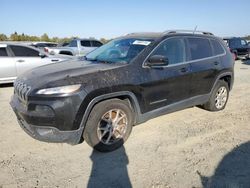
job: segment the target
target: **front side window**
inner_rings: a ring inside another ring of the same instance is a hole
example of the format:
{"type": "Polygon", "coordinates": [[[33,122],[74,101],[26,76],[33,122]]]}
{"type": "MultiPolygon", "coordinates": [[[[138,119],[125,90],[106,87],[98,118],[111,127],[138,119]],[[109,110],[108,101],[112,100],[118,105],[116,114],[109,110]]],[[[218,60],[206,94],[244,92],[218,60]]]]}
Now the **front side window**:
{"type": "Polygon", "coordinates": [[[7,51],[5,47],[0,47],[0,57],[4,57],[8,56],[7,51]]]}
{"type": "Polygon", "coordinates": [[[10,47],[16,57],[39,57],[39,51],[37,51],[33,49],[26,47],[22,46],[18,46],[12,45],[10,47]]]}
{"type": "Polygon", "coordinates": [[[210,40],[214,51],[214,55],[219,55],[224,53],[224,50],[221,44],[217,41],[212,39],[213,40],[210,40]]]}
{"type": "Polygon", "coordinates": [[[229,42],[230,49],[231,48],[236,48],[240,46],[241,45],[241,41],[238,39],[231,39],[229,42]]]}
{"type": "Polygon", "coordinates": [[[209,40],[208,39],[200,38],[188,38],[189,47],[191,55],[191,60],[203,59],[204,58],[211,57],[212,55],[212,51],[209,40]]]}
{"type": "Polygon", "coordinates": [[[90,41],[81,41],[81,46],[86,47],[91,47],[91,45],[90,41]]]}
{"type": "Polygon", "coordinates": [[[160,44],[156,49],[151,55],[151,56],[156,55],[160,55],[165,57],[168,59],[168,63],[171,64],[175,64],[179,63],[184,62],[186,58],[185,48],[185,44],[183,39],[177,38],[171,38],[173,39],[168,39],[160,44]]]}
{"type": "Polygon", "coordinates": [[[86,56],[86,59],[98,62],[117,63],[121,62],[128,63],[139,54],[145,48],[154,40],[150,39],[146,39],[146,40],[138,38],[127,38],[125,39],[119,39],[113,40],[91,52],[86,56]]]}

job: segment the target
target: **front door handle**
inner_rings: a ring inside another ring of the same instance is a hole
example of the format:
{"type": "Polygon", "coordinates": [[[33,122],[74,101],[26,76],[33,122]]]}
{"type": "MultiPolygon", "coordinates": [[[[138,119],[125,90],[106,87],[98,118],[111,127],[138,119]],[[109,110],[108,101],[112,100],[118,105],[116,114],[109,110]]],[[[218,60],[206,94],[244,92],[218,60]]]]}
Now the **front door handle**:
{"type": "Polygon", "coordinates": [[[214,61],[214,65],[217,65],[215,66],[219,65],[219,63],[217,60],[215,63],[214,61]]]}
{"type": "Polygon", "coordinates": [[[16,61],[20,63],[22,63],[26,61],[22,59],[21,59],[16,61]]]}

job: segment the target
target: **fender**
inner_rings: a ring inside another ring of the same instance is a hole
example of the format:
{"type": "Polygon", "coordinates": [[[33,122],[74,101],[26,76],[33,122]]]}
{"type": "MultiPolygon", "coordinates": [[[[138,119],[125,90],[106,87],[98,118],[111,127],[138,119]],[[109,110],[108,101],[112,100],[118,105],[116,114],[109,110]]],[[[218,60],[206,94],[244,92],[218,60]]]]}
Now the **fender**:
{"type": "Polygon", "coordinates": [[[88,105],[86,109],[80,125],[80,128],[85,126],[86,123],[89,115],[91,111],[94,106],[95,105],[99,102],[105,100],[117,97],[126,96],[128,96],[130,99],[131,104],[134,108],[136,116],[135,117],[135,122],[137,122],[139,117],[141,114],[141,112],[139,104],[137,99],[134,93],[133,93],[129,91],[120,91],[118,92],[110,93],[98,96],[91,100],[91,101],[88,105]]]}

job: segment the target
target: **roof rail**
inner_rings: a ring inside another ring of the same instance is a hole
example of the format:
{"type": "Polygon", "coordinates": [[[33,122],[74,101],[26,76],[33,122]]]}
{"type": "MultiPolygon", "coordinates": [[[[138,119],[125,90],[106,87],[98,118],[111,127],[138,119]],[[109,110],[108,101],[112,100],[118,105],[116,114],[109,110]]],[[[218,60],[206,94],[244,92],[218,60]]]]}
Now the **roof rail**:
{"type": "Polygon", "coordinates": [[[197,33],[207,35],[213,35],[213,33],[205,31],[190,30],[169,30],[162,32],[165,34],[182,33],[189,33],[193,34],[197,33]]]}

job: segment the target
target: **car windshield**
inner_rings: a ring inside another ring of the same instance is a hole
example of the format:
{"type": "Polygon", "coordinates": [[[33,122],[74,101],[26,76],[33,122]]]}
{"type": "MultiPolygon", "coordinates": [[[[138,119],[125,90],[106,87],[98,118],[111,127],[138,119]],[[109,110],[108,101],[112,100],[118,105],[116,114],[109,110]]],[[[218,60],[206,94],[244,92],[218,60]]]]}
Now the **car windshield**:
{"type": "Polygon", "coordinates": [[[146,39],[148,40],[133,38],[125,39],[119,39],[113,40],[106,44],[89,53],[86,57],[87,60],[100,62],[111,63],[128,63],[134,58],[147,46],[152,42],[152,39],[146,39]]]}

